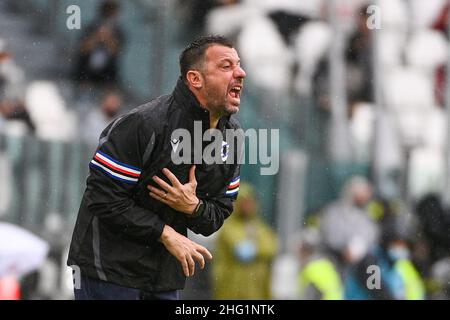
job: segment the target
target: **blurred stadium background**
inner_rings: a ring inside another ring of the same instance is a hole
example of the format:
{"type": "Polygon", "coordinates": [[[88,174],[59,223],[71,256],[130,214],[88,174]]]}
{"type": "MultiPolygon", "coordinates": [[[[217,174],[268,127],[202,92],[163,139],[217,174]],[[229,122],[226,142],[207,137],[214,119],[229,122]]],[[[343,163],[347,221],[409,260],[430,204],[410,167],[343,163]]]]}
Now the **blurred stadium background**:
{"type": "MultiPolygon", "coordinates": [[[[24,228],[44,240],[48,246],[43,263],[20,275],[0,268],[4,287],[11,286],[11,277],[19,284],[22,299],[72,299],[70,271],[65,265],[68,246],[84,187],[90,159],[101,129],[118,114],[171,91],[178,77],[178,55],[186,44],[200,34],[219,33],[234,39],[248,77],[238,118],[245,129],[280,129],[280,171],[275,176],[260,175],[261,164],[247,164],[242,167],[241,179],[253,185],[260,203],[260,214],[276,233],[280,244],[277,254],[269,263],[271,273],[264,276],[272,283],[271,297],[279,299],[324,298],[323,291],[311,296],[301,292],[302,271],[310,260],[303,255],[305,248],[332,261],[341,278],[343,294],[336,298],[351,298],[346,269],[360,264],[375,246],[389,252],[391,242],[403,242],[408,252],[406,258],[415,269],[413,279],[403,276],[404,286],[416,284],[415,294],[389,294],[388,298],[447,299],[450,294],[450,170],[448,132],[450,92],[446,79],[450,60],[448,23],[450,6],[447,0],[263,0],[139,0],[119,1],[118,33],[111,36],[120,44],[117,53],[116,76],[105,79],[79,76],[80,59],[91,22],[98,20],[98,9],[103,0],[0,0],[0,221],[24,228]],[[65,10],[73,4],[81,8],[81,30],[69,30],[66,23],[71,14],[65,10]],[[368,219],[360,223],[351,217],[343,218],[343,226],[328,218],[334,209],[343,215],[351,211],[368,219]],[[345,228],[343,247],[333,247],[339,241],[326,236],[345,228]]],[[[207,270],[188,281],[184,295],[186,299],[213,298],[215,289],[207,270]]],[[[216,237],[206,239],[192,236],[214,250],[216,237]]]]}

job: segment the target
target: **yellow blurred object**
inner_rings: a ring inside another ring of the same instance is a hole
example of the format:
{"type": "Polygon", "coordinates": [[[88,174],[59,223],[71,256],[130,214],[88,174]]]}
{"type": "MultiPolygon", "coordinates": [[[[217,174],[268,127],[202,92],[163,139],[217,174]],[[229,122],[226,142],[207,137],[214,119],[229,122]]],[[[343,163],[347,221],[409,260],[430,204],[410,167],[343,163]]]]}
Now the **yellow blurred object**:
{"type": "Polygon", "coordinates": [[[256,201],[252,187],[241,183],[235,211],[220,230],[216,244],[214,258],[212,263],[213,287],[213,294],[215,299],[270,299],[271,262],[277,252],[278,246],[276,235],[271,229],[258,215],[257,206],[246,206],[248,210],[257,212],[244,212],[241,207],[248,201],[256,201]],[[248,261],[239,257],[239,247],[243,248],[245,243],[247,249],[248,261]],[[249,249],[248,243],[253,245],[253,249],[249,249]]]}
{"type": "Polygon", "coordinates": [[[368,211],[370,216],[376,221],[380,221],[384,216],[384,209],[382,204],[378,201],[371,201],[368,207],[368,211]]]}
{"type": "Polygon", "coordinates": [[[303,268],[299,275],[298,280],[300,287],[300,294],[304,299],[303,293],[307,290],[309,286],[312,286],[319,292],[321,300],[342,300],[344,297],[344,288],[342,284],[340,276],[332,262],[326,258],[320,258],[311,261],[303,268]]]}

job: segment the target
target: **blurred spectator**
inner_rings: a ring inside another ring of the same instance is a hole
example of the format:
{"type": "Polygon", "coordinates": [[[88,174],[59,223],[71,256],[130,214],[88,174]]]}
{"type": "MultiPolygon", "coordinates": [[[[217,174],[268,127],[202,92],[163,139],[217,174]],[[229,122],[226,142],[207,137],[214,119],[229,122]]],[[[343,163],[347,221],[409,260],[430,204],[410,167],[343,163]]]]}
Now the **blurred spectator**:
{"type": "Polygon", "coordinates": [[[449,255],[450,241],[450,217],[447,210],[445,209],[439,196],[431,194],[422,198],[418,203],[416,209],[416,213],[418,217],[422,231],[420,233],[422,237],[421,241],[426,242],[429,246],[431,263],[449,255]]]}
{"type": "Polygon", "coordinates": [[[407,241],[408,236],[402,232],[402,226],[398,223],[400,222],[397,218],[397,221],[392,221],[388,224],[385,224],[381,246],[384,256],[387,270],[384,270],[383,274],[391,277],[390,286],[397,285],[397,288],[391,288],[397,298],[409,300],[421,300],[425,299],[425,287],[422,278],[410,258],[410,249],[407,241]],[[393,277],[397,277],[400,283],[398,285],[394,283],[393,277]]]}
{"type": "Polygon", "coordinates": [[[18,120],[22,121],[28,128],[29,132],[34,133],[36,128],[34,123],[31,118],[25,106],[21,101],[9,100],[0,101],[0,118],[4,118],[6,120],[18,120]]]}
{"type": "Polygon", "coordinates": [[[0,38],[0,101],[4,99],[23,99],[24,97],[25,84],[24,73],[22,69],[17,65],[11,53],[7,50],[7,46],[5,41],[0,38]]]}
{"type": "Polygon", "coordinates": [[[397,298],[411,300],[420,300],[425,299],[425,286],[421,275],[414,264],[412,258],[412,241],[417,228],[416,221],[411,219],[411,215],[401,213],[399,204],[391,201],[382,200],[377,202],[380,204],[380,224],[382,232],[380,245],[377,251],[379,258],[383,263],[384,270],[381,271],[391,277],[389,285],[397,298]]]}
{"type": "Polygon", "coordinates": [[[365,209],[372,197],[372,188],[369,182],[363,177],[353,177],[345,185],[340,199],[333,203],[325,209],[320,221],[321,227],[321,235],[324,241],[324,245],[337,254],[342,258],[346,255],[351,256],[353,260],[359,260],[377,243],[379,231],[377,225],[371,218],[365,209]]]}
{"type": "Polygon", "coordinates": [[[362,101],[367,102],[374,102],[373,91],[373,81],[374,77],[373,73],[372,40],[372,31],[368,29],[367,22],[369,18],[369,14],[367,12],[367,4],[359,10],[357,17],[357,28],[350,38],[346,53],[348,80],[347,86],[349,102],[358,102],[362,101]]]}
{"type": "Polygon", "coordinates": [[[334,262],[325,254],[320,250],[320,235],[317,229],[311,228],[301,230],[301,236],[299,250],[299,254],[301,271],[298,276],[298,280],[300,289],[299,295],[301,299],[310,300],[342,300],[344,297],[344,289],[339,272],[336,268],[334,262]]]}
{"type": "Polygon", "coordinates": [[[7,49],[6,42],[0,38],[0,122],[10,120],[17,120],[22,121],[30,132],[35,132],[35,126],[24,104],[25,88],[25,79],[23,70],[17,65],[11,53],[7,49]]]}
{"type": "Polygon", "coordinates": [[[275,233],[270,228],[259,216],[259,210],[254,191],[251,186],[241,183],[239,193],[234,212],[219,232],[216,244],[214,261],[212,265],[213,273],[213,293],[215,299],[271,299],[271,294],[270,282],[271,278],[271,263],[277,251],[277,241],[275,233]]]}
{"type": "Polygon", "coordinates": [[[431,272],[432,279],[431,292],[430,298],[434,300],[450,300],[450,258],[448,257],[437,261],[437,262],[432,265],[431,272]]]}
{"type": "MultiPolygon", "coordinates": [[[[367,20],[370,16],[367,12],[367,5],[363,5],[358,11],[356,15],[356,30],[349,36],[345,51],[346,69],[346,83],[347,95],[349,103],[348,108],[348,116],[351,116],[353,104],[359,102],[374,102],[373,83],[374,79],[373,68],[373,60],[372,31],[367,28],[367,20]]],[[[330,89],[329,84],[330,68],[327,53],[322,49],[328,49],[330,39],[327,39],[326,28],[317,23],[309,23],[319,25],[312,30],[315,32],[311,35],[316,36],[319,31],[320,40],[323,44],[318,51],[322,55],[315,58],[320,60],[315,63],[317,66],[313,75],[313,96],[318,106],[323,110],[330,110],[330,106],[331,100],[329,95],[330,89]]]]}
{"type": "Polygon", "coordinates": [[[103,96],[101,100],[101,104],[100,108],[93,109],[87,114],[85,118],[82,122],[80,126],[80,135],[82,140],[92,148],[96,147],[101,133],[116,116],[120,113],[122,106],[122,96],[118,92],[114,91],[107,91],[103,96]]]}
{"type": "Polygon", "coordinates": [[[75,79],[83,84],[114,85],[118,83],[118,61],[124,42],[124,35],[118,21],[120,10],[119,4],[115,1],[107,0],[100,5],[97,18],[87,27],[87,30],[80,40],[74,73],[75,79]]]}
{"type": "MultiPolygon", "coordinates": [[[[368,181],[362,177],[353,177],[346,184],[341,198],[327,208],[324,212],[320,222],[321,234],[324,244],[340,265],[340,269],[344,276],[345,290],[345,299],[393,299],[394,297],[385,282],[382,284],[380,289],[370,290],[367,286],[368,273],[367,272],[369,266],[381,264],[374,253],[379,240],[379,228],[375,221],[368,214],[367,206],[372,198],[372,187],[368,181]]],[[[381,282],[387,280],[381,276],[381,282]]]]}

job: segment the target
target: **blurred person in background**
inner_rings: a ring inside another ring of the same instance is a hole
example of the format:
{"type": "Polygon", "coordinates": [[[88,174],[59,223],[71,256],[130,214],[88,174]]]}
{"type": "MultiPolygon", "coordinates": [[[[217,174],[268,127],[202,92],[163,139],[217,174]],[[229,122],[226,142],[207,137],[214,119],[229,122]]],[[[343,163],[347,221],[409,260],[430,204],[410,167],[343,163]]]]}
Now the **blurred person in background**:
{"type": "Polygon", "coordinates": [[[445,208],[442,202],[441,197],[435,194],[428,194],[418,200],[416,207],[416,213],[419,223],[420,228],[417,233],[417,237],[416,242],[420,242],[426,246],[426,253],[422,258],[423,262],[421,264],[424,269],[420,271],[427,276],[431,270],[427,269],[438,260],[445,258],[449,256],[450,240],[450,216],[447,208],[445,208]]]}
{"type": "Polygon", "coordinates": [[[348,99],[350,103],[357,102],[374,102],[373,89],[374,74],[373,73],[373,59],[372,54],[373,50],[372,45],[372,31],[367,27],[367,22],[370,17],[371,16],[367,13],[368,5],[364,5],[357,13],[357,18],[356,30],[350,36],[349,42],[346,50],[347,74],[347,85],[348,99]]]}
{"type": "Polygon", "coordinates": [[[301,230],[298,251],[300,262],[300,271],[298,275],[299,295],[299,299],[310,300],[342,300],[344,297],[344,289],[340,275],[333,260],[324,253],[321,247],[320,231],[312,227],[301,230]]]}
{"type": "Polygon", "coordinates": [[[100,108],[96,108],[89,111],[80,125],[80,135],[83,141],[94,151],[98,143],[98,138],[103,130],[115,118],[119,115],[122,108],[123,101],[120,93],[116,91],[108,91],[103,94],[101,99],[100,108]]]}
{"type": "Polygon", "coordinates": [[[0,100],[0,118],[2,118],[6,121],[9,120],[16,120],[20,121],[24,123],[29,133],[35,133],[36,127],[30,116],[30,115],[23,102],[22,101],[7,99],[3,99],[5,100],[0,100]]]}
{"type": "Polygon", "coordinates": [[[25,90],[26,86],[25,81],[25,76],[23,70],[16,63],[11,52],[7,50],[7,43],[2,39],[0,39],[0,117],[0,121],[15,120],[21,121],[25,124],[28,131],[32,133],[35,131],[35,127],[25,106],[24,102],[25,90]]]}
{"type": "Polygon", "coordinates": [[[94,21],[88,26],[86,31],[80,40],[74,70],[74,77],[82,86],[97,85],[118,85],[118,62],[122,48],[124,44],[124,34],[119,24],[120,7],[117,1],[107,0],[101,3],[98,10],[98,14],[94,21]]]}
{"type": "Polygon", "coordinates": [[[11,52],[7,50],[7,46],[6,41],[0,38],[0,100],[5,99],[21,100],[24,98],[25,90],[25,77],[24,73],[22,69],[16,62],[11,52]]]}
{"type": "Polygon", "coordinates": [[[326,207],[320,217],[320,230],[324,245],[341,260],[346,256],[353,254],[351,246],[355,246],[355,250],[354,254],[358,253],[359,258],[366,254],[378,241],[379,234],[379,230],[377,225],[368,214],[367,206],[372,198],[372,187],[368,181],[362,177],[357,176],[349,179],[345,184],[340,198],[333,203],[326,207]],[[357,252],[356,247],[360,248],[357,252]]]}
{"type": "Polygon", "coordinates": [[[409,231],[406,223],[399,215],[386,217],[382,220],[382,233],[380,247],[378,252],[379,258],[382,262],[381,271],[394,295],[397,299],[416,300],[422,300],[426,298],[425,287],[422,277],[411,260],[410,241],[409,231]]]}
{"type": "MultiPolygon", "coordinates": [[[[370,16],[367,12],[368,5],[363,5],[356,13],[355,17],[356,21],[356,28],[348,37],[345,47],[346,79],[346,94],[349,102],[348,109],[348,116],[350,117],[355,104],[359,102],[374,102],[373,83],[373,60],[372,31],[367,27],[367,22],[370,16]]],[[[316,69],[313,75],[313,96],[320,111],[330,111],[331,105],[329,77],[330,77],[329,55],[324,52],[319,61],[316,69]]]]}
{"type": "MultiPolygon", "coordinates": [[[[384,282],[379,289],[371,290],[367,288],[367,280],[369,276],[367,272],[369,266],[380,264],[374,252],[378,245],[380,229],[378,225],[370,216],[368,210],[368,205],[373,195],[372,186],[364,177],[356,176],[349,179],[345,185],[340,199],[330,205],[325,209],[320,218],[320,230],[324,245],[336,260],[339,266],[338,268],[342,275],[345,288],[345,299],[395,299],[384,282]]],[[[381,281],[385,279],[382,276],[381,281]]]]}
{"type": "Polygon", "coordinates": [[[239,196],[236,202],[235,211],[218,234],[214,251],[216,256],[212,265],[213,287],[213,295],[215,299],[271,299],[271,263],[277,252],[277,239],[273,230],[261,218],[259,214],[259,205],[253,187],[244,183],[240,185],[239,196]]]}
{"type": "Polygon", "coordinates": [[[430,299],[435,300],[450,300],[450,257],[446,257],[435,262],[431,267],[430,277],[431,279],[429,285],[429,295],[430,299]]]}

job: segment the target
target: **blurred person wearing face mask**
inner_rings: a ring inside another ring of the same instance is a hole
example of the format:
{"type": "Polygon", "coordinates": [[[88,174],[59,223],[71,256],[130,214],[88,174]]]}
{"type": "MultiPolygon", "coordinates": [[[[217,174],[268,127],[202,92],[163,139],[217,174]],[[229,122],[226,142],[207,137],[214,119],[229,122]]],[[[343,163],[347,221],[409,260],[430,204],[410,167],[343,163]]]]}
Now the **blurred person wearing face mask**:
{"type": "Polygon", "coordinates": [[[94,84],[99,85],[115,85],[118,81],[118,61],[124,42],[124,34],[118,22],[120,11],[120,6],[116,1],[106,0],[99,6],[97,18],[87,27],[87,30],[80,41],[74,72],[75,80],[84,85],[94,84]]]}
{"type": "Polygon", "coordinates": [[[381,249],[379,253],[380,258],[385,262],[385,275],[392,278],[390,285],[396,285],[397,289],[392,286],[393,291],[402,291],[398,294],[400,299],[413,300],[422,300],[426,297],[424,281],[411,259],[410,247],[408,241],[409,237],[405,222],[400,220],[400,216],[391,216],[382,223],[382,230],[381,249]],[[400,279],[400,284],[394,284],[396,278],[400,279]]]}
{"type": "Polygon", "coordinates": [[[98,145],[98,138],[105,127],[113,121],[121,112],[123,102],[120,93],[113,91],[108,91],[102,96],[100,108],[91,109],[88,114],[84,118],[81,123],[80,130],[80,135],[83,141],[93,149],[98,145]]]}
{"type": "Polygon", "coordinates": [[[271,263],[277,251],[278,246],[276,236],[270,227],[259,216],[259,206],[253,188],[246,184],[241,184],[238,198],[236,204],[235,212],[225,224],[218,236],[215,251],[216,257],[212,265],[213,271],[213,291],[215,299],[271,299],[270,283],[271,275],[271,263]]]}

